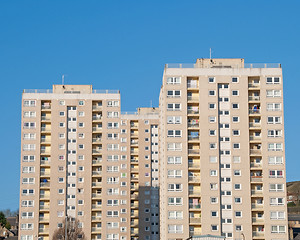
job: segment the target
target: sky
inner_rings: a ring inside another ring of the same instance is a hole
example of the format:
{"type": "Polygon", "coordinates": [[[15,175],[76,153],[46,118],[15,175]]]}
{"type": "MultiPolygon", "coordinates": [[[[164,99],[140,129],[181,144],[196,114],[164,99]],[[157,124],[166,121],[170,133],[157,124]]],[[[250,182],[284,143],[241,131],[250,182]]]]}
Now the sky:
{"type": "Polygon", "coordinates": [[[0,190],[1,188],[0,209],[17,209],[19,202],[19,189],[21,121],[21,99],[23,89],[51,89],[53,84],[61,84],[61,76],[65,74],[65,84],[92,84],[95,89],[120,89],[122,101],[122,111],[135,111],[137,107],[158,106],[158,97],[165,63],[194,63],[197,58],[208,58],[210,47],[214,58],[245,58],[245,63],[281,63],[283,69],[284,93],[287,181],[300,180],[299,171],[298,135],[300,132],[297,107],[299,103],[298,94],[300,89],[298,60],[299,56],[300,20],[299,15],[300,1],[266,1],[257,0],[245,1],[217,0],[205,1],[195,0],[181,1],[173,0],[157,1],[129,0],[125,1],[77,0],[41,0],[11,1],[0,0],[0,61],[1,101],[6,103],[0,107],[3,111],[0,120],[1,131],[5,137],[0,138],[1,154],[0,190]]]}

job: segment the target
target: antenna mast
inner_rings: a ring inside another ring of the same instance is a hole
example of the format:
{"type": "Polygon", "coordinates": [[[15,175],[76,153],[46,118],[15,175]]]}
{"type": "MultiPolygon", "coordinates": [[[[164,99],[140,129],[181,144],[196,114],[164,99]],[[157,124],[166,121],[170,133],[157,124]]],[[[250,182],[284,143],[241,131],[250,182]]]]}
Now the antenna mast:
{"type": "Polygon", "coordinates": [[[212,59],[212,49],[210,47],[210,59],[212,59]]]}
{"type": "Polygon", "coordinates": [[[62,85],[64,85],[64,79],[65,75],[62,75],[62,85]]]}

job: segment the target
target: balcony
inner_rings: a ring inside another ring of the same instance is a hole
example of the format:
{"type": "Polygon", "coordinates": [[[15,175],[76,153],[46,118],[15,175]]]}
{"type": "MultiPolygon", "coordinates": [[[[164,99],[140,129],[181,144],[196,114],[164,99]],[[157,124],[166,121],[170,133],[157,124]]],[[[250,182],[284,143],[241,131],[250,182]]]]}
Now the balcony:
{"type": "Polygon", "coordinates": [[[135,150],[131,150],[130,153],[133,155],[138,155],[139,151],[135,150]]]}
{"type": "Polygon", "coordinates": [[[188,109],[187,112],[189,114],[199,114],[199,109],[188,109]]]}
{"type": "Polygon", "coordinates": [[[250,164],[250,168],[257,169],[261,169],[262,168],[262,164],[258,164],[252,163],[250,164]]]}
{"type": "Polygon", "coordinates": [[[102,164],[102,160],[100,159],[96,159],[98,160],[93,159],[92,162],[92,164],[96,165],[97,164],[102,164]]]}
{"type": "Polygon", "coordinates": [[[261,190],[251,190],[251,196],[262,196],[263,195],[263,191],[261,190]]]}
{"type": "Polygon", "coordinates": [[[195,102],[199,102],[199,96],[195,97],[197,96],[188,96],[187,99],[188,101],[195,102]]]}
{"type": "Polygon", "coordinates": [[[40,205],[39,207],[40,211],[49,211],[50,207],[49,205],[40,205]]]}
{"type": "Polygon", "coordinates": [[[49,229],[47,228],[39,228],[38,232],[39,230],[39,233],[45,234],[49,234],[49,229]]]}
{"type": "Polygon", "coordinates": [[[261,124],[259,123],[250,122],[249,124],[249,128],[252,129],[260,129],[261,128],[261,124]]]}
{"type": "Polygon", "coordinates": [[[190,168],[200,169],[200,163],[193,163],[189,162],[188,165],[189,169],[190,168]]]}
{"type": "Polygon", "coordinates": [[[93,132],[101,132],[102,130],[102,128],[98,127],[94,127],[92,128],[93,132]]]}
{"type": "Polygon", "coordinates": [[[251,182],[256,183],[261,183],[263,180],[261,176],[259,177],[251,177],[250,180],[251,178],[251,182]]]}
{"type": "Polygon", "coordinates": [[[131,208],[138,208],[139,206],[139,204],[137,203],[131,203],[131,208]]]}
{"type": "Polygon", "coordinates": [[[92,182],[92,187],[101,187],[102,186],[102,182],[92,182]]]}
{"type": "Polygon", "coordinates": [[[131,194],[131,199],[138,199],[138,194],[131,194]]]}
{"type": "Polygon", "coordinates": [[[101,227],[92,227],[92,233],[101,233],[102,229],[101,227]]]}
{"type": "Polygon", "coordinates": [[[50,194],[40,194],[40,199],[45,199],[49,200],[50,198],[50,194]]]}
{"type": "Polygon", "coordinates": [[[131,234],[133,235],[137,235],[139,233],[138,228],[134,228],[134,230],[131,230],[131,234]]]}
{"type": "Polygon", "coordinates": [[[252,115],[259,115],[260,113],[260,109],[249,109],[249,114],[252,115]]]}
{"type": "Polygon", "coordinates": [[[130,124],[130,127],[133,128],[138,128],[138,124],[130,124]]]}
{"type": "Polygon", "coordinates": [[[189,122],[188,127],[189,128],[199,128],[199,123],[195,123],[191,124],[189,122]]]}
{"type": "Polygon", "coordinates": [[[189,176],[188,179],[189,183],[200,183],[200,176],[189,176]]]}
{"type": "Polygon", "coordinates": [[[189,223],[192,224],[201,224],[201,218],[189,218],[189,223]]]}
{"type": "Polygon", "coordinates": [[[40,185],[41,188],[49,188],[50,186],[50,182],[41,182],[40,185]]]}
{"type": "Polygon", "coordinates": [[[190,232],[190,236],[199,236],[203,233],[202,232],[198,230],[193,230],[195,231],[191,230],[188,232],[190,232]]]}
{"type": "Polygon", "coordinates": [[[250,155],[261,155],[261,149],[250,149],[250,155]]]}
{"type": "Polygon", "coordinates": [[[39,217],[39,222],[49,222],[49,217],[39,217]]]}
{"type": "Polygon", "coordinates": [[[200,153],[200,149],[188,149],[188,154],[191,155],[199,155],[200,153]]]}
{"type": "Polygon", "coordinates": [[[42,172],[44,171],[40,172],[40,176],[46,177],[50,177],[50,172],[42,172]]]}
{"type": "Polygon", "coordinates": [[[49,104],[45,105],[42,105],[41,108],[43,110],[51,110],[51,105],[47,105],[49,104]]]}
{"type": "Polygon", "coordinates": [[[130,216],[133,217],[138,217],[138,215],[139,215],[137,210],[134,210],[133,212],[132,210],[130,216]]]}
{"type": "Polygon", "coordinates": [[[92,120],[94,121],[98,121],[102,119],[102,116],[100,115],[93,115],[92,120]]]}
{"type": "Polygon", "coordinates": [[[92,171],[92,176],[101,176],[102,175],[102,171],[92,171]]]}
{"type": "Polygon", "coordinates": [[[196,135],[189,135],[188,138],[189,141],[198,141],[199,139],[199,134],[198,136],[196,135]]]}
{"type": "Polygon", "coordinates": [[[263,204],[252,204],[254,203],[251,204],[252,210],[262,210],[263,208],[263,204]]]}
{"type": "Polygon", "coordinates": [[[190,89],[197,89],[198,88],[198,84],[196,83],[187,83],[187,88],[190,89]]]}
{"type": "Polygon", "coordinates": [[[92,221],[101,221],[102,217],[100,216],[92,216],[92,221]]]}
{"type": "Polygon", "coordinates": [[[130,136],[134,138],[137,138],[138,137],[138,133],[131,133],[130,136]]]}
{"type": "Polygon", "coordinates": [[[138,190],[139,189],[139,185],[134,185],[129,188],[132,190],[138,190]]]}
{"type": "Polygon", "coordinates": [[[51,127],[41,127],[41,132],[46,133],[50,133],[51,131],[51,127]]]}
{"type": "Polygon", "coordinates": [[[254,142],[255,141],[261,141],[261,136],[249,136],[249,140],[254,142]]]}
{"type": "Polygon", "coordinates": [[[93,138],[92,141],[94,143],[103,141],[102,140],[102,138],[93,138]]]}
{"type": "Polygon", "coordinates": [[[44,144],[42,143],[47,144],[51,144],[51,139],[49,139],[41,138],[41,143],[44,144]]]}
{"type": "Polygon", "coordinates": [[[253,237],[264,237],[264,232],[262,231],[255,231],[252,233],[253,237]]]}
{"type": "Polygon", "coordinates": [[[42,122],[46,122],[51,121],[51,117],[45,116],[41,116],[41,118],[42,122]]]}
{"type": "Polygon", "coordinates": [[[256,89],[260,88],[260,84],[258,83],[249,83],[248,86],[248,88],[252,88],[256,89]]]}
{"type": "Polygon", "coordinates": [[[189,209],[198,210],[202,209],[201,208],[201,204],[189,204],[189,209]]]}
{"type": "Polygon", "coordinates": [[[40,165],[42,166],[46,166],[50,165],[50,160],[40,160],[40,165]]]}
{"type": "Polygon", "coordinates": [[[135,221],[131,221],[131,226],[134,227],[138,227],[139,222],[138,219],[133,220],[135,221]]]}
{"type": "Polygon", "coordinates": [[[99,149],[93,149],[92,152],[94,154],[101,154],[102,152],[102,148],[97,148],[99,149]]]}
{"type": "Polygon", "coordinates": [[[199,190],[193,190],[189,189],[189,195],[200,195],[201,191],[199,190]]]}
{"type": "Polygon", "coordinates": [[[260,101],[260,96],[249,96],[248,99],[250,101],[260,101]]]}
{"type": "Polygon", "coordinates": [[[131,177],[131,181],[138,181],[140,179],[137,177],[131,177]]]}
{"type": "Polygon", "coordinates": [[[102,209],[102,205],[94,204],[92,204],[92,210],[101,210],[102,209]]]}
{"type": "Polygon", "coordinates": [[[97,111],[102,110],[102,105],[93,105],[92,108],[93,111],[97,111]]]}

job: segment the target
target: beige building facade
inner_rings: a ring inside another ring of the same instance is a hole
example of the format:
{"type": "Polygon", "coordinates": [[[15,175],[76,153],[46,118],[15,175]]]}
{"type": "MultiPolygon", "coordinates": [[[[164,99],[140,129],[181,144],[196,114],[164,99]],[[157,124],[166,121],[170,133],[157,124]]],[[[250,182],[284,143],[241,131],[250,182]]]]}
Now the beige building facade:
{"type": "Polygon", "coordinates": [[[19,240],[51,240],[54,231],[62,226],[67,216],[76,218],[87,239],[124,240],[183,240],[191,237],[222,236],[233,240],[252,239],[266,239],[279,240],[288,239],[286,200],[282,70],[280,65],[270,64],[245,64],[243,59],[197,59],[196,64],[166,64],[159,99],[159,108],[140,108],[134,113],[121,113],[120,91],[104,90],[94,90],[91,85],[54,85],[52,90],[24,90],[22,100],[22,134],[20,194],[20,215],[19,240]]]}
{"type": "Polygon", "coordinates": [[[162,88],[160,94],[160,234],[161,239],[176,240],[183,240],[191,236],[210,235],[224,236],[228,239],[288,239],[285,178],[283,103],[282,74],[281,66],[277,64],[245,64],[243,59],[197,59],[196,64],[167,64],[164,71],[162,88]]]}
{"type": "Polygon", "coordinates": [[[152,164],[157,171],[158,161],[158,110],[143,108],[138,113],[121,115],[120,108],[120,91],[94,90],[88,85],[54,85],[52,90],[24,90],[22,101],[22,140],[20,194],[20,240],[51,239],[55,230],[63,225],[66,216],[76,218],[87,239],[101,239],[116,240],[137,239],[141,233],[149,239],[159,239],[158,202],[157,181],[152,181],[152,164]],[[155,199],[150,199],[154,193],[157,195],[155,199]],[[154,132],[155,136],[150,135],[154,132]]]}

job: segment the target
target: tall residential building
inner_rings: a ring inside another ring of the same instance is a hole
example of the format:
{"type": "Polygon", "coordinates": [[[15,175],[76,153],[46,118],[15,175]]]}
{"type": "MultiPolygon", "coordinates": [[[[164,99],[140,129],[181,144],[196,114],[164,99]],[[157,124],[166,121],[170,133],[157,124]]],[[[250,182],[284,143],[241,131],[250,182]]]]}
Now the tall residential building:
{"type": "Polygon", "coordinates": [[[165,67],[160,95],[160,239],[168,240],[183,240],[191,236],[208,235],[222,235],[229,239],[241,240],[246,239],[288,239],[288,235],[285,180],[283,100],[282,70],[280,65],[268,64],[257,65],[253,64],[244,64],[244,59],[197,59],[196,64],[170,64],[165,67]]]}
{"type": "Polygon", "coordinates": [[[79,219],[79,226],[83,231],[87,239],[127,240],[136,239],[142,234],[147,239],[159,239],[158,182],[158,110],[151,108],[140,108],[138,113],[121,115],[120,110],[120,91],[94,90],[88,85],[54,85],[52,90],[24,90],[22,101],[22,137],[20,199],[20,231],[19,235],[21,240],[45,240],[52,239],[54,231],[62,226],[66,216],[79,219]]]}

